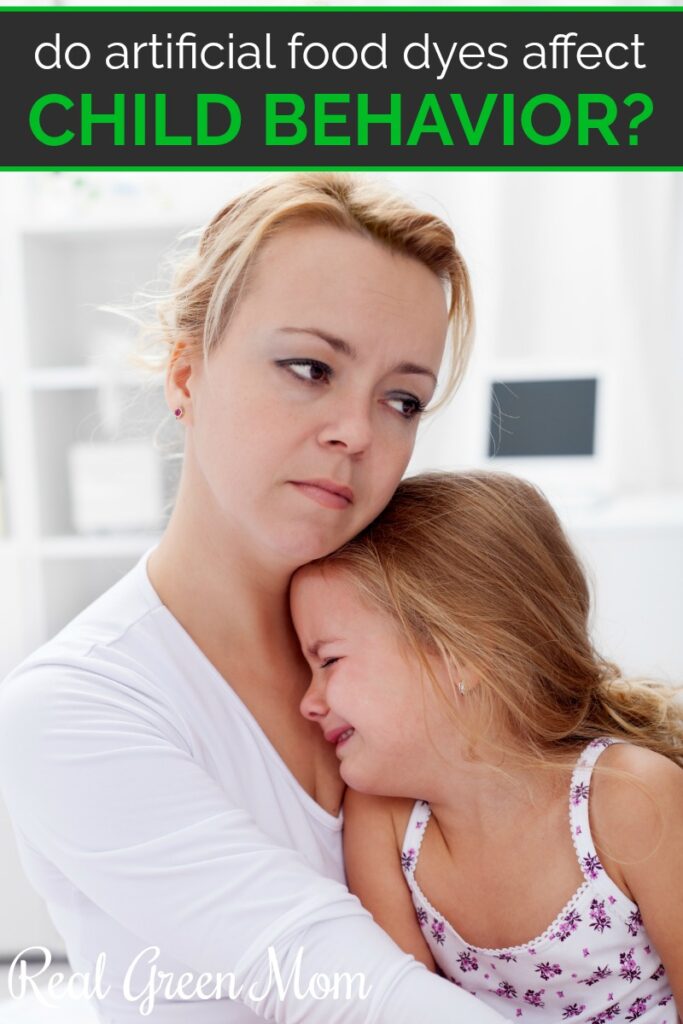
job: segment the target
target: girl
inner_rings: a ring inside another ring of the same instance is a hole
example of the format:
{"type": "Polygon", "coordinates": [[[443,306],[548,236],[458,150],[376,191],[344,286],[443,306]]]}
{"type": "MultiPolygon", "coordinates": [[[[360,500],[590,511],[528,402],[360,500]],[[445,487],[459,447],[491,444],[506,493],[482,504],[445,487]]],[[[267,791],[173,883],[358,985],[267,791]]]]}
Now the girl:
{"type": "Polygon", "coordinates": [[[613,1021],[675,1024],[674,997],[683,1007],[683,709],[674,690],[653,683],[627,682],[592,649],[588,631],[589,597],[585,577],[552,509],[533,485],[505,474],[429,474],[402,482],[388,508],[361,535],[330,556],[296,573],[292,587],[293,618],[313,676],[301,709],[334,747],[347,783],[345,849],[349,883],[379,924],[408,952],[506,1016],[540,1024],[572,1019],[587,1024],[613,1021]]]}
{"type": "Polygon", "coordinates": [[[288,586],[294,569],[337,548],[373,519],[389,500],[411,456],[420,412],[432,397],[447,335],[457,379],[467,355],[471,306],[467,272],[448,226],[382,186],[351,175],[295,174],[267,179],[217,213],[179,275],[160,322],[168,407],[185,436],[182,476],[172,516],[160,543],[111,589],[18,667],[0,688],[0,779],[28,875],[44,898],[64,939],[72,968],[96,983],[100,1019],[112,1024],[139,1019],[142,1007],[157,1024],[235,1024],[255,1020],[407,1024],[426,1005],[442,1020],[497,1024],[499,1016],[417,966],[377,927],[344,885],[340,808],[343,789],[333,751],[297,710],[309,678],[289,619],[288,586]],[[333,981],[340,971],[357,980],[337,998],[322,999],[316,977],[333,981]]]}

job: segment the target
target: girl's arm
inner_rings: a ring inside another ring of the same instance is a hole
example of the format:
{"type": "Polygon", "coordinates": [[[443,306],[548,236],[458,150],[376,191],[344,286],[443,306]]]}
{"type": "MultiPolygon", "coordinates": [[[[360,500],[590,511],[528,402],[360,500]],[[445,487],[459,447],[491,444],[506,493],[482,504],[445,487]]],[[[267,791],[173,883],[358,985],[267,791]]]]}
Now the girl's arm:
{"type": "Polygon", "coordinates": [[[401,840],[413,802],[373,796],[347,789],[344,804],[344,850],[347,879],[350,890],[356,894],[377,923],[387,932],[402,949],[426,965],[432,971],[436,970],[434,960],[417,921],[415,910],[400,864],[401,840]]]}
{"type": "Polygon", "coordinates": [[[615,879],[639,907],[645,928],[664,965],[674,996],[679,1015],[683,1014],[683,770],[668,758],[649,750],[626,744],[615,744],[603,755],[610,770],[599,774],[591,807],[596,819],[595,835],[599,850],[609,856],[615,879]]]}
{"type": "Polygon", "coordinates": [[[94,653],[87,669],[81,663],[35,664],[18,670],[0,686],[0,782],[19,842],[35,849],[101,909],[140,939],[140,948],[155,946],[196,973],[233,972],[243,1003],[265,1020],[286,1024],[413,1024],[420,1015],[455,1024],[501,1024],[502,1018],[462,990],[427,971],[398,948],[343,885],[314,871],[300,853],[274,842],[193,757],[180,722],[173,722],[158,690],[129,666],[101,662],[94,653]],[[333,979],[341,973],[353,982],[351,998],[321,998],[315,978],[333,979]],[[358,976],[365,978],[365,999],[359,998],[358,976]],[[275,963],[284,987],[273,977],[275,963]]]}

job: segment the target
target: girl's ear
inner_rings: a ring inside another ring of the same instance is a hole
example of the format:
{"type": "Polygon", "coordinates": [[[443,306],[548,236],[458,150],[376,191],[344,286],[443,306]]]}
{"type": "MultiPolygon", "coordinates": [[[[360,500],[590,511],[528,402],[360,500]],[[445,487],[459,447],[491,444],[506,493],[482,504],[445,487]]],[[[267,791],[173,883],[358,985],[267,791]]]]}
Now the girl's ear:
{"type": "Polygon", "coordinates": [[[447,670],[448,677],[455,692],[457,697],[466,697],[468,693],[473,692],[480,684],[480,678],[473,666],[469,663],[458,659],[450,658],[444,660],[447,670]]]}

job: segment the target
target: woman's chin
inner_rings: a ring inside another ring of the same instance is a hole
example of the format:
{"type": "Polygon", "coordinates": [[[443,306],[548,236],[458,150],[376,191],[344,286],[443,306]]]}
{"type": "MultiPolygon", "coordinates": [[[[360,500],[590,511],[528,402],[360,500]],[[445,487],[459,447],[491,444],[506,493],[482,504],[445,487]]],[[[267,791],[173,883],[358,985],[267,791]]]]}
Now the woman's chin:
{"type": "Polygon", "coordinates": [[[282,533],[278,540],[277,545],[282,558],[290,564],[293,571],[308,563],[329,555],[348,540],[349,536],[336,531],[333,533],[328,530],[311,530],[303,531],[298,528],[282,533]]]}

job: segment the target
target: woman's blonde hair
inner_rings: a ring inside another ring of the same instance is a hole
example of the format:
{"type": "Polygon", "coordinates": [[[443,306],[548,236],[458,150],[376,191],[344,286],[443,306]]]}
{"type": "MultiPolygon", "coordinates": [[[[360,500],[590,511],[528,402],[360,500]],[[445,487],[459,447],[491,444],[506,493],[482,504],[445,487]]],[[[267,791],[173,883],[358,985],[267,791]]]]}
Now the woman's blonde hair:
{"type": "Polygon", "coordinates": [[[647,681],[626,681],[615,666],[595,652],[589,634],[590,593],[583,570],[551,505],[533,484],[507,474],[478,471],[458,473],[430,473],[403,480],[386,509],[360,535],[314,565],[333,566],[347,573],[372,605],[389,613],[435,683],[425,652],[442,653],[448,665],[471,665],[481,681],[463,700],[476,700],[481,710],[477,731],[496,723],[512,739],[511,756],[524,763],[549,763],[549,754],[568,755],[593,738],[611,736],[652,749],[683,765],[683,707],[673,686],[647,681]]]}
{"type": "Polygon", "coordinates": [[[450,227],[436,215],[421,210],[387,185],[356,174],[332,172],[301,172],[272,176],[231,200],[204,229],[196,249],[180,263],[169,295],[157,307],[160,322],[152,333],[155,342],[161,341],[165,356],[156,365],[164,367],[178,342],[202,352],[205,359],[220,340],[239,301],[248,286],[250,268],[264,243],[285,227],[295,222],[327,224],[379,241],[393,251],[412,257],[430,269],[447,287],[449,310],[450,368],[441,402],[448,398],[461,379],[470,351],[473,327],[473,305],[469,275],[450,227]]]}

